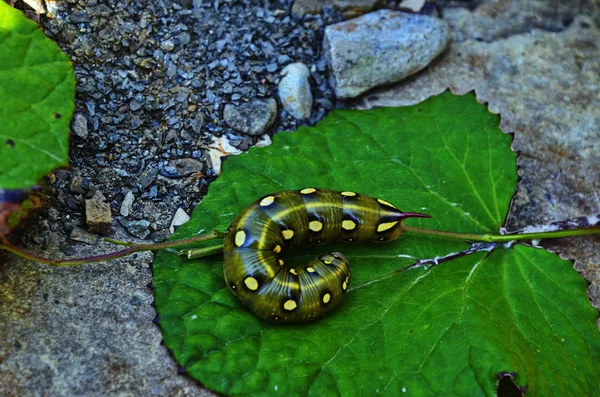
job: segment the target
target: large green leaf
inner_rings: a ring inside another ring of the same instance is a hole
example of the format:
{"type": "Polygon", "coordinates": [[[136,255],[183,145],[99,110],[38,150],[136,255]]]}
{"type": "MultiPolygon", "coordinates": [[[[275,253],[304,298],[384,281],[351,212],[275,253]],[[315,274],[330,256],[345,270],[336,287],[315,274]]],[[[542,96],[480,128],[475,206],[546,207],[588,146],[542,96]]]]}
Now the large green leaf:
{"type": "Polygon", "coordinates": [[[37,183],[42,177],[56,167],[68,165],[68,149],[69,127],[74,107],[75,78],[71,62],[55,43],[46,37],[36,24],[28,19],[19,11],[8,6],[4,1],[0,2],[0,189],[9,190],[16,189],[27,190],[37,183]]]}
{"type": "MultiPolygon", "coordinates": [[[[416,396],[453,395],[466,396],[495,395],[499,372],[516,372],[516,383],[527,386],[532,395],[593,395],[600,385],[600,334],[595,322],[598,314],[585,295],[586,284],[569,262],[543,250],[519,245],[478,252],[433,266],[399,271],[420,259],[441,257],[468,248],[465,243],[407,235],[388,245],[344,245],[337,243],[317,248],[304,246],[291,252],[286,261],[304,262],[319,252],[339,250],[351,259],[354,283],[341,309],[316,322],[303,325],[274,325],[261,320],[244,308],[224,284],[221,257],[188,261],[169,251],[158,252],[154,265],[155,296],[165,343],[188,373],[212,390],[233,395],[407,395],[416,396]]],[[[187,224],[178,230],[174,238],[188,237],[215,229],[225,230],[235,215],[257,198],[268,193],[311,186],[355,191],[387,199],[404,210],[431,213],[432,219],[409,219],[409,225],[472,233],[497,233],[507,212],[517,182],[516,155],[510,150],[511,137],[498,130],[498,117],[491,114],[470,95],[457,98],[447,93],[414,107],[365,111],[335,111],[315,127],[276,135],[272,146],[226,160],[222,176],[215,181],[187,224]]]]}

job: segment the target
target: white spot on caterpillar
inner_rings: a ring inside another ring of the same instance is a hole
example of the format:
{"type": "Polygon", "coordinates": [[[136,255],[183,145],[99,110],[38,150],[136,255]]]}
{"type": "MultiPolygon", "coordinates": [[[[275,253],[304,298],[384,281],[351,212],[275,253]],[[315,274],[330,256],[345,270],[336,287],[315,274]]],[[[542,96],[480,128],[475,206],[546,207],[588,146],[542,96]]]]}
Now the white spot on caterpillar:
{"type": "Polygon", "coordinates": [[[397,209],[394,205],[387,201],[381,199],[377,199],[378,202],[383,205],[388,206],[392,208],[397,209]]]}
{"type": "Polygon", "coordinates": [[[314,232],[318,232],[322,230],[324,224],[319,221],[312,221],[310,222],[309,223],[309,229],[314,232]]]}
{"type": "Polygon", "coordinates": [[[251,277],[247,277],[244,281],[244,283],[249,290],[256,291],[258,288],[258,282],[255,278],[251,277]]]}
{"type": "Polygon", "coordinates": [[[316,270],[312,267],[308,267],[306,268],[307,272],[312,273],[316,272],[314,271],[316,270]]]}
{"type": "Polygon", "coordinates": [[[297,308],[297,303],[293,300],[287,300],[284,304],[283,306],[285,310],[291,311],[297,308]]]}
{"type": "Polygon", "coordinates": [[[345,230],[353,230],[356,228],[356,224],[354,221],[350,220],[345,220],[343,221],[342,222],[342,228],[345,230]]]}
{"type": "Polygon", "coordinates": [[[235,245],[239,247],[240,247],[245,243],[246,239],[246,233],[242,230],[240,231],[238,231],[235,236],[235,245]]]}
{"type": "Polygon", "coordinates": [[[292,230],[286,230],[282,231],[283,238],[286,240],[290,240],[294,235],[294,231],[292,230]]]}
{"type": "Polygon", "coordinates": [[[273,196],[267,196],[260,201],[260,206],[265,207],[269,206],[270,205],[275,201],[275,197],[273,196]]]}
{"type": "Polygon", "coordinates": [[[394,221],[392,222],[382,223],[377,226],[377,232],[383,232],[388,230],[392,228],[397,224],[398,224],[398,221],[394,221]]]}
{"type": "Polygon", "coordinates": [[[350,197],[356,196],[356,193],[349,191],[344,191],[346,192],[341,192],[341,195],[345,196],[350,197]]]}

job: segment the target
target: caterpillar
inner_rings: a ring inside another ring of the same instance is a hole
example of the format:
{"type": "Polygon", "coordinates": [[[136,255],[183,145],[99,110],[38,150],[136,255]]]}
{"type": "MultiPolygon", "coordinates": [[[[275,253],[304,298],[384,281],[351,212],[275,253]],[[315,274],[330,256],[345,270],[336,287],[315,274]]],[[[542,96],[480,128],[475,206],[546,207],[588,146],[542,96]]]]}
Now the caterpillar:
{"type": "Polygon", "coordinates": [[[259,317],[275,322],[300,322],[311,321],[336,308],[342,303],[351,279],[349,260],[342,253],[334,252],[320,256],[313,260],[304,268],[287,268],[280,256],[283,250],[305,242],[320,243],[335,240],[350,242],[389,242],[397,239],[404,231],[403,220],[412,217],[430,217],[429,215],[412,212],[403,212],[387,201],[348,191],[340,192],[326,189],[306,188],[301,190],[288,190],[262,197],[242,211],[228,228],[224,242],[224,278],[233,293],[259,317]]]}

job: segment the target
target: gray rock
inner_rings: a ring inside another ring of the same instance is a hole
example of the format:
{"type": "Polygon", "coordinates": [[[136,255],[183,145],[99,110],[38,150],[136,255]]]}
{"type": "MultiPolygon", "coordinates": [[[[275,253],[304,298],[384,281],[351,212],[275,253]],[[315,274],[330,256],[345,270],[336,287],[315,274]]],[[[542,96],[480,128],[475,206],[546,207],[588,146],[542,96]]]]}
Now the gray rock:
{"type": "Polygon", "coordinates": [[[269,127],[274,123],[277,112],[277,108],[276,101],[272,98],[265,99],[256,99],[249,102],[238,105],[228,104],[224,106],[223,117],[228,126],[235,130],[247,135],[254,136],[258,136],[264,134],[269,127]]]}
{"type": "Polygon", "coordinates": [[[286,111],[296,119],[304,119],[310,117],[312,106],[312,97],[310,84],[308,79],[310,75],[309,69],[302,63],[298,62],[286,66],[282,71],[281,75],[283,76],[278,86],[278,91],[281,103],[286,111]]]}
{"type": "Polygon", "coordinates": [[[69,236],[70,239],[76,241],[85,243],[91,245],[96,245],[98,241],[98,235],[89,232],[81,227],[75,226],[72,230],[69,236]]]}
{"type": "Polygon", "coordinates": [[[110,232],[112,222],[112,218],[110,206],[105,200],[105,198],[100,191],[96,191],[91,199],[86,199],[85,202],[86,224],[88,225],[88,230],[92,232],[104,234],[109,234],[110,232]]]}
{"type": "Polygon", "coordinates": [[[129,216],[132,210],[133,203],[135,199],[134,195],[133,195],[132,191],[129,191],[126,195],[124,199],[120,208],[120,214],[125,217],[129,216]]]}
{"type": "Polygon", "coordinates": [[[324,45],[325,53],[331,71],[332,83],[338,98],[350,98],[355,97],[375,87],[394,83],[423,69],[447,47],[450,36],[446,22],[433,17],[385,10],[380,10],[352,20],[328,26],[325,30],[324,45]]]}
{"type": "Polygon", "coordinates": [[[128,233],[135,237],[142,239],[146,238],[150,233],[149,229],[150,223],[148,220],[127,221],[127,219],[120,217],[119,221],[124,228],[128,231],[128,233]]]}
{"type": "Polygon", "coordinates": [[[87,140],[89,135],[86,117],[82,113],[77,113],[73,116],[72,127],[72,131],[83,140],[87,140]]]}
{"type": "Polygon", "coordinates": [[[190,217],[182,208],[178,208],[173,218],[169,227],[170,232],[173,233],[177,227],[182,225],[189,221],[190,217]]]}

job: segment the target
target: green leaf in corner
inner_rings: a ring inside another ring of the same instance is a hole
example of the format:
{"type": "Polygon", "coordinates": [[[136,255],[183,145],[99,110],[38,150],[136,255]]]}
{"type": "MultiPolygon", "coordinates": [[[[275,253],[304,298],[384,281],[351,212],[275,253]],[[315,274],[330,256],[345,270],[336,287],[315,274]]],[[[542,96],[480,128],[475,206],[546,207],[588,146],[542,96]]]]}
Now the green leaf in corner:
{"type": "Polygon", "coordinates": [[[9,190],[28,190],[53,169],[68,164],[68,152],[69,128],[74,108],[75,78],[71,62],[55,43],[46,37],[36,24],[28,19],[19,11],[0,1],[0,160],[0,189],[9,190]]]}
{"type": "MultiPolygon", "coordinates": [[[[339,250],[350,259],[353,273],[352,287],[340,309],[314,323],[299,325],[274,325],[261,320],[240,304],[224,283],[221,257],[186,260],[168,251],[159,252],[154,263],[155,299],[165,343],[188,374],[212,390],[230,395],[341,396],[367,395],[408,396],[495,396],[501,373],[515,373],[515,383],[537,396],[595,395],[600,385],[600,333],[596,324],[598,314],[586,298],[586,283],[568,262],[544,250],[517,244],[461,257],[433,266],[399,271],[420,259],[441,257],[469,247],[464,243],[407,234],[393,244],[331,245],[316,248],[304,246],[291,251],[285,262],[305,263],[314,254],[339,250]]],[[[499,131],[499,120],[471,95],[459,97],[446,93],[415,106],[364,111],[335,111],[313,128],[302,128],[293,133],[278,133],[272,145],[226,160],[222,176],[213,183],[189,222],[178,230],[173,238],[184,238],[215,229],[225,230],[237,213],[262,195],[283,190],[316,187],[354,191],[390,200],[403,210],[425,212],[434,218],[407,220],[408,225],[467,233],[496,233],[503,224],[517,183],[516,154],[510,149],[511,137],[499,131]]]]}

